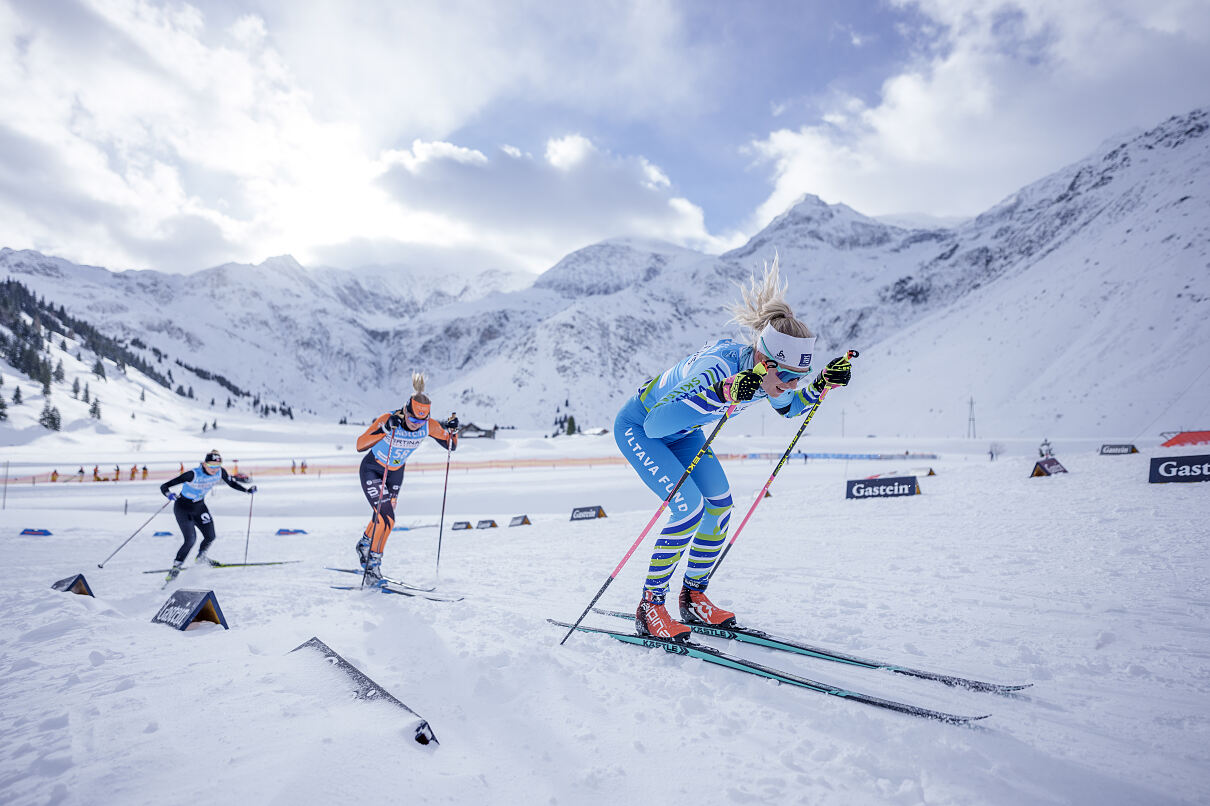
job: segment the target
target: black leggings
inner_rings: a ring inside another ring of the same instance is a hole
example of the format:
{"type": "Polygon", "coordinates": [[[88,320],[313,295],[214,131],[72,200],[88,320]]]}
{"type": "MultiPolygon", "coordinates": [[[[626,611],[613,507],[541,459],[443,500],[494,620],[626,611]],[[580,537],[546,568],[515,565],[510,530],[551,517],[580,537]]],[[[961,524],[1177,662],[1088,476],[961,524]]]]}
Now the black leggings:
{"type": "Polygon", "coordinates": [[[375,459],[372,453],[368,453],[363,459],[360,466],[360,476],[363,493],[375,511],[364,533],[371,540],[371,551],[381,554],[395,522],[395,503],[403,481],[404,467],[388,470],[375,459]]]}
{"type": "Polygon", "coordinates": [[[201,531],[203,539],[198,553],[206,552],[216,537],[211,515],[203,500],[193,501],[184,497],[177,497],[174,506],[174,514],[183,534],[184,541],[175,558],[176,562],[183,562],[187,557],[196,540],[195,527],[201,531]]]}

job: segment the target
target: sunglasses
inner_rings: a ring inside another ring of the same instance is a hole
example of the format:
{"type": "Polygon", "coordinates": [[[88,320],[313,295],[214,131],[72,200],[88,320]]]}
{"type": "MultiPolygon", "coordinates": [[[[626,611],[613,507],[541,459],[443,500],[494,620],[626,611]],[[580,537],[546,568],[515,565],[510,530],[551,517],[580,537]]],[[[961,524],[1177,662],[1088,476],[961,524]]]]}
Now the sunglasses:
{"type": "Polygon", "coordinates": [[[801,371],[797,371],[784,368],[775,364],[772,368],[779,380],[785,383],[790,383],[801,379],[809,375],[809,368],[801,371]]]}
{"type": "Polygon", "coordinates": [[[203,464],[205,468],[212,469],[216,469],[221,467],[221,462],[204,462],[203,464]]]}
{"type": "Polygon", "coordinates": [[[427,420],[427,418],[420,418],[414,417],[410,414],[406,414],[406,418],[408,422],[417,425],[424,424],[427,420]]]}

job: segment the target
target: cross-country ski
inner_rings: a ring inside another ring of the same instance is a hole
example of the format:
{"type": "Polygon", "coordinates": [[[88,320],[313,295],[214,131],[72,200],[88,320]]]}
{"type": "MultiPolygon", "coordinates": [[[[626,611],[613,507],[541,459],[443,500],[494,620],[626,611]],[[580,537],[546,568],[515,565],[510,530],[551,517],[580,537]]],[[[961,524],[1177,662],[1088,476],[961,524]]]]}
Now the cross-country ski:
{"type": "MultiPolygon", "coordinates": [[[[243,563],[227,563],[212,561],[202,564],[203,567],[214,568],[239,568],[265,566],[272,566],[293,564],[303,562],[300,560],[289,560],[285,561],[267,561],[243,563]]],[[[148,570],[141,572],[146,574],[167,573],[173,569],[156,569],[148,570]]]]}
{"type": "MultiPolygon", "coordinates": [[[[939,682],[946,685],[994,693],[1006,694],[1029,688],[1032,684],[1007,684],[987,682],[959,676],[927,671],[869,659],[838,651],[773,636],[762,631],[738,626],[723,627],[689,622],[687,625],[694,633],[747,643],[771,649],[864,668],[884,670],[902,675],[939,682]]],[[[634,614],[597,608],[593,608],[595,613],[633,621],[634,614]]]]}
{"type": "MultiPolygon", "coordinates": [[[[431,592],[437,589],[434,587],[427,587],[419,586],[389,577],[383,575],[382,579],[397,588],[404,588],[415,591],[424,592],[431,592]]],[[[364,576],[364,571],[360,569],[343,568],[327,566],[324,569],[332,571],[360,576],[364,576]]]]}
{"type": "MultiPolygon", "coordinates": [[[[960,725],[985,719],[990,715],[970,716],[960,716],[856,692],[805,678],[786,671],[780,670],[691,641],[680,641],[579,625],[575,629],[585,632],[606,635],[624,643],[651,648],[658,648],[675,655],[682,655],[762,677],[782,683],[908,715],[960,725]]],[[[572,626],[564,622],[549,620],[551,624],[566,628],[572,626]]]]}
{"type": "Polygon", "coordinates": [[[391,582],[384,580],[373,586],[350,586],[332,585],[331,588],[336,590],[357,591],[363,591],[367,593],[379,592],[387,594],[394,594],[437,602],[456,602],[463,601],[465,597],[454,594],[443,594],[424,591],[397,585],[391,582]]]}

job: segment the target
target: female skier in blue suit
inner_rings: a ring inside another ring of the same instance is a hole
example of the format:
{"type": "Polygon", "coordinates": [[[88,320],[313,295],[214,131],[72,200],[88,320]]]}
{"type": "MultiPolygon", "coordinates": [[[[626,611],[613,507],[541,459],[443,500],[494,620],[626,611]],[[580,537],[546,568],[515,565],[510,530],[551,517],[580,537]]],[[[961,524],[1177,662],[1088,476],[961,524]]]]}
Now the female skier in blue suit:
{"type": "MultiPolygon", "coordinates": [[[[707,440],[702,427],[717,422],[731,406],[735,415],[764,398],[776,412],[789,419],[810,410],[826,388],[848,384],[852,367],[846,356],[831,360],[813,381],[798,388],[809,373],[816,341],[808,327],[796,318],[785,300],[786,285],[780,280],[777,258],[759,281],[754,276],[748,288],[741,288],[742,302],[732,307],[733,320],[750,332],[749,344],[727,339],[714,340],[643,385],[623,406],[614,423],[616,444],[645,483],[662,501],[707,440]]],[[[691,549],[678,601],[682,621],[724,626],[735,623],[735,614],[715,606],[705,595],[712,569],[726,540],[732,500],[727,478],[715,454],[707,450],[669,505],[670,516],[656,542],[636,617],[637,633],[685,641],[691,630],[669,616],[665,606],[669,583],[687,544],[691,549]]]]}

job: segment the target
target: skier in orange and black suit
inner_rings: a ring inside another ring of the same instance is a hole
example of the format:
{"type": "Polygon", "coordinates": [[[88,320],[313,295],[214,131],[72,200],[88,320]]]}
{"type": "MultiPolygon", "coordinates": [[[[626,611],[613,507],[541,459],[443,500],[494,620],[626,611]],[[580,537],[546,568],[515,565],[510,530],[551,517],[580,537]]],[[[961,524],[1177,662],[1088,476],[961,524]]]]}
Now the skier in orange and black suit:
{"type": "Polygon", "coordinates": [[[431,401],[424,393],[425,377],[419,373],[413,373],[414,393],[402,409],[380,415],[357,440],[357,451],[368,451],[360,466],[362,489],[374,512],[356,548],[364,572],[363,585],[382,585],[381,562],[386,543],[395,523],[395,506],[402,483],[406,459],[429,437],[450,450],[456,450],[458,422],[455,416],[442,423],[430,417],[431,401]]]}

